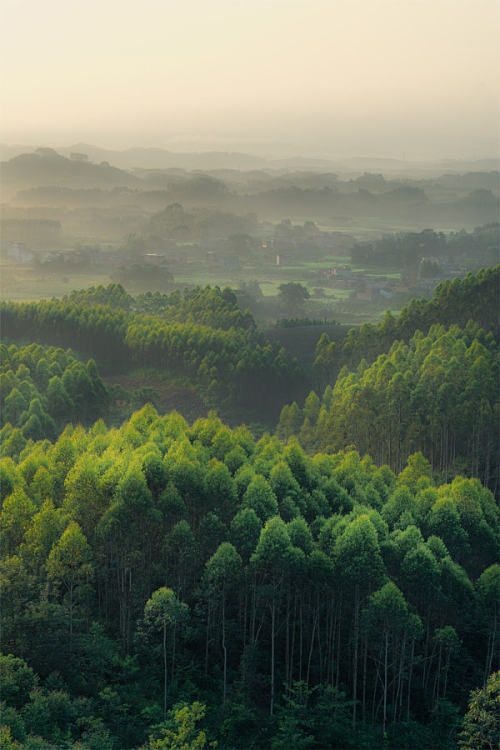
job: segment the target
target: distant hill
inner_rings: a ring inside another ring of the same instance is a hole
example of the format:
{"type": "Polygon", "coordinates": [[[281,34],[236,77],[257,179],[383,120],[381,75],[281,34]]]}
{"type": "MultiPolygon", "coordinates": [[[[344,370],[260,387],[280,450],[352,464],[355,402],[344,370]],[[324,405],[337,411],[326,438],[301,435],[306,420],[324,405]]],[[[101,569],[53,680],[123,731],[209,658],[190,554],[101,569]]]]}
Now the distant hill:
{"type": "Polygon", "coordinates": [[[457,159],[415,161],[382,157],[367,157],[354,157],[337,160],[337,171],[346,173],[369,171],[381,172],[387,175],[398,176],[417,176],[422,178],[430,175],[439,176],[445,174],[453,174],[471,172],[495,171],[500,169],[500,158],[493,157],[475,160],[457,159]]]}
{"type": "Polygon", "coordinates": [[[465,223],[472,220],[478,223],[488,223],[497,220],[500,214],[498,198],[489,190],[483,189],[477,189],[455,203],[452,209],[456,214],[457,218],[461,217],[465,223]]]}
{"type": "Polygon", "coordinates": [[[3,186],[9,189],[54,185],[79,188],[118,187],[133,187],[142,184],[139,179],[130,173],[112,166],[106,161],[97,164],[85,159],[83,155],[78,154],[73,158],[68,158],[49,148],[39,148],[35,152],[21,154],[1,163],[0,168],[3,186]]]}
{"type": "MultiPolygon", "coordinates": [[[[500,159],[496,157],[475,160],[454,159],[418,161],[374,156],[344,156],[317,157],[295,154],[285,157],[273,157],[239,151],[206,150],[200,151],[179,151],[155,147],[135,147],[124,149],[109,149],[82,142],[67,146],[56,148],[57,153],[67,157],[74,153],[85,154],[90,162],[107,162],[123,170],[144,169],[170,169],[203,170],[223,169],[238,170],[256,170],[261,169],[281,171],[294,170],[309,170],[315,172],[330,171],[345,175],[358,175],[367,172],[375,172],[395,176],[411,176],[426,177],[469,172],[486,172],[500,170],[500,159]]],[[[0,159],[4,161],[36,150],[36,145],[0,144],[0,159]]]]}
{"type": "Polygon", "coordinates": [[[140,147],[121,150],[110,150],[83,143],[74,145],[67,149],[61,149],[62,153],[78,152],[87,154],[92,161],[108,161],[123,169],[133,169],[137,168],[154,169],[180,168],[189,170],[194,169],[206,170],[211,169],[254,169],[269,166],[268,161],[264,158],[243,153],[218,151],[208,152],[175,152],[160,148],[146,148],[140,147]]]}

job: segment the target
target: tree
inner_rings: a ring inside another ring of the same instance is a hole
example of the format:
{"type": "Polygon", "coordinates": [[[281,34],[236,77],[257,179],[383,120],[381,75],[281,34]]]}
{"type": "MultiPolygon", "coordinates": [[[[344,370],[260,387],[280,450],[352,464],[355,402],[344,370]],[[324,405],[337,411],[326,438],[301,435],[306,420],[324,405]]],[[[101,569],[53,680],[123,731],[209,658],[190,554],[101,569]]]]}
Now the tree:
{"type": "Polygon", "coordinates": [[[75,596],[83,583],[89,580],[93,573],[92,552],[87,540],[80,527],[76,522],[72,521],[52,548],[47,561],[47,573],[50,581],[64,585],[69,599],[69,619],[70,649],[72,644],[73,634],[73,621],[75,596]]]}
{"type": "Polygon", "coordinates": [[[319,416],[321,406],[321,402],[319,398],[315,392],[311,391],[305,400],[303,413],[305,418],[308,418],[312,425],[316,424],[319,416]]]}
{"type": "Polygon", "coordinates": [[[310,298],[310,293],[306,287],[299,283],[294,282],[290,282],[279,285],[279,299],[289,314],[296,315],[302,311],[305,301],[310,298]]]}
{"type": "Polygon", "coordinates": [[[306,683],[295,683],[286,693],[283,705],[278,708],[277,715],[277,730],[272,741],[272,750],[310,750],[314,745],[314,735],[315,725],[310,706],[311,692],[306,683]]]}
{"type": "Polygon", "coordinates": [[[430,463],[420,451],[409,456],[407,461],[407,465],[399,475],[398,479],[398,483],[409,487],[415,492],[422,482],[431,484],[432,480],[432,467],[430,463]]]}
{"type": "Polygon", "coordinates": [[[35,506],[22,489],[18,487],[5,499],[0,516],[0,532],[2,539],[3,546],[5,551],[13,553],[17,549],[30,525],[36,510],[35,506]]]}
{"type": "Polygon", "coordinates": [[[446,626],[436,629],[433,637],[438,649],[438,661],[434,689],[436,704],[440,699],[445,700],[451,659],[452,656],[457,654],[460,649],[461,644],[456,631],[452,626],[446,626]],[[443,672],[444,672],[442,696],[440,694],[440,687],[443,672]]]}
{"type": "Polygon", "coordinates": [[[231,523],[231,540],[244,560],[248,562],[256,547],[262,526],[260,519],[252,508],[242,508],[234,517],[231,523]]]}
{"type": "Polygon", "coordinates": [[[384,576],[384,567],[382,559],[376,530],[372,523],[367,515],[361,515],[349,524],[337,541],[334,550],[334,555],[336,568],[346,590],[352,592],[353,604],[353,667],[352,671],[353,713],[352,717],[353,727],[356,727],[358,691],[358,670],[359,650],[360,616],[361,603],[374,587],[381,582],[384,576]]]}
{"type": "Polygon", "coordinates": [[[12,390],[5,400],[3,411],[3,419],[9,422],[14,426],[16,426],[21,416],[28,406],[28,401],[18,388],[13,388],[12,390]]]}
{"type": "Polygon", "coordinates": [[[223,671],[223,706],[226,702],[227,690],[227,652],[226,629],[226,600],[229,591],[237,584],[241,569],[242,561],[240,556],[232,544],[225,542],[220,545],[217,550],[208,561],[206,565],[206,572],[208,584],[213,592],[220,598],[222,613],[222,647],[224,660],[223,671]]]}
{"type": "Polygon", "coordinates": [[[299,432],[303,417],[302,413],[297,403],[293,402],[292,404],[283,406],[280,416],[279,423],[277,429],[277,433],[279,437],[285,440],[295,435],[299,432]]]}
{"type": "Polygon", "coordinates": [[[11,728],[5,724],[1,723],[0,726],[0,750],[21,750],[21,745],[13,737],[11,728]]]}
{"type": "Polygon", "coordinates": [[[460,559],[464,551],[468,538],[466,531],[462,528],[460,516],[456,504],[451,496],[447,494],[440,497],[433,505],[428,518],[428,525],[431,532],[442,539],[448,549],[452,554],[460,559]]]}
{"type": "MultiPolygon", "coordinates": [[[[366,613],[367,624],[372,638],[377,639],[381,636],[383,655],[383,703],[382,734],[385,734],[387,719],[387,707],[389,676],[389,647],[392,640],[394,652],[396,651],[402,639],[402,633],[407,626],[409,621],[407,604],[402,593],[393,582],[389,581],[371,596],[366,613]]],[[[402,659],[399,666],[399,684],[403,668],[402,659]]]]}
{"type": "Polygon", "coordinates": [[[60,377],[54,376],[49,379],[47,390],[47,399],[48,411],[55,419],[68,418],[74,408],[74,404],[67,392],[60,377]]]}
{"type": "Polygon", "coordinates": [[[144,610],[144,621],[146,628],[153,630],[160,631],[162,635],[162,645],[163,667],[164,678],[163,681],[163,717],[166,718],[168,687],[167,639],[167,634],[170,629],[175,629],[188,615],[188,606],[184,603],[179,601],[172,590],[166,587],[162,587],[154,592],[150,598],[146,603],[144,610]]]}
{"type": "Polygon", "coordinates": [[[243,499],[245,507],[253,509],[257,515],[263,522],[275,515],[278,510],[277,500],[271,487],[265,478],[261,476],[256,476],[250,483],[246,491],[243,499]]]}
{"type": "Polygon", "coordinates": [[[464,718],[462,731],[460,737],[460,747],[464,750],[495,750],[498,746],[500,731],[499,706],[500,698],[500,672],[495,672],[489,678],[485,687],[472,691],[467,711],[464,718]]]}
{"type": "Polygon", "coordinates": [[[488,639],[486,652],[484,677],[485,681],[495,665],[494,659],[498,659],[498,649],[497,645],[500,613],[500,564],[494,564],[483,571],[477,583],[480,612],[486,627],[488,639]]]}
{"type": "Polygon", "coordinates": [[[145,750],[207,750],[217,747],[217,743],[207,741],[206,731],[197,729],[197,724],[202,721],[205,716],[206,710],[205,705],[196,701],[192,704],[174,708],[170,713],[170,726],[161,729],[161,737],[157,739],[150,739],[145,750]]]}
{"type": "Polygon", "coordinates": [[[28,700],[30,692],[37,686],[38,679],[34,672],[23,659],[16,657],[11,654],[0,654],[0,673],[1,695],[2,699],[6,704],[15,708],[21,708],[28,700]]]}
{"type": "Polygon", "coordinates": [[[280,585],[288,565],[291,561],[292,549],[288,532],[285,523],[278,517],[274,517],[267,521],[260,534],[259,542],[251,560],[269,579],[271,587],[271,691],[270,700],[270,714],[273,715],[275,698],[275,647],[277,600],[281,587],[280,585]]]}

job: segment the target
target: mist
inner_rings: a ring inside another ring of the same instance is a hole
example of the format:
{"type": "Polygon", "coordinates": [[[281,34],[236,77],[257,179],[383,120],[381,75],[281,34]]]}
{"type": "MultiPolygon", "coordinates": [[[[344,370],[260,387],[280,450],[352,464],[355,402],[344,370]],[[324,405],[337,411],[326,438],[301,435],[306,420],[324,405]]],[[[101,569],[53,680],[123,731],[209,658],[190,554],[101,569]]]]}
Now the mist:
{"type": "Polygon", "coordinates": [[[241,150],[275,157],[300,154],[314,156],[377,155],[413,159],[493,156],[499,152],[498,43],[500,5],[492,0],[471,3],[452,0],[400,2],[393,0],[310,0],[237,2],[222,0],[177,3],[146,0],[142,3],[50,0],[44,3],[6,1],[3,5],[4,38],[0,58],[3,85],[0,139],[5,142],[68,146],[81,140],[109,148],[151,146],[182,150],[241,150]]]}

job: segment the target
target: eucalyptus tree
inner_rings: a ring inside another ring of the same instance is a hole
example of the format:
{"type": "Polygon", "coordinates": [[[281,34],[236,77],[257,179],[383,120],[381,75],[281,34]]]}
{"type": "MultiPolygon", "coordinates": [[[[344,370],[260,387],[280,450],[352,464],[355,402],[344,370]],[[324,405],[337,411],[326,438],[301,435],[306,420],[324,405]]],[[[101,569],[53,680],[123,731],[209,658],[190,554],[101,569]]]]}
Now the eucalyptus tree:
{"type": "Polygon", "coordinates": [[[163,718],[166,719],[168,691],[168,660],[167,637],[169,632],[176,628],[187,619],[189,611],[188,605],[178,600],[173,590],[163,586],[152,593],[144,608],[144,625],[147,630],[161,633],[162,643],[163,673],[163,718]]]}

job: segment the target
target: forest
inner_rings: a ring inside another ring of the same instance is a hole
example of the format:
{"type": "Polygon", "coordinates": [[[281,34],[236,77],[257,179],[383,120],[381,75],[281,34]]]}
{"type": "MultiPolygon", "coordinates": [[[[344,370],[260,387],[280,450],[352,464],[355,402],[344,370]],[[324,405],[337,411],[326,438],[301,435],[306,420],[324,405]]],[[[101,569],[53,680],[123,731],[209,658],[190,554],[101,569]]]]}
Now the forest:
{"type": "Polygon", "coordinates": [[[68,426],[55,442],[31,442],[2,461],[2,585],[3,591],[2,722],[12,740],[10,747],[43,748],[209,747],[213,739],[222,747],[453,748],[460,725],[459,713],[472,688],[482,684],[495,666],[498,647],[499,512],[492,493],[477,480],[460,477],[436,486],[429,463],[420,452],[411,455],[399,475],[354,451],[308,454],[293,439],[286,443],[268,435],[256,441],[246,428],[230,429],[213,415],[189,426],[179,414],[162,416],[147,406],[120,428],[108,430],[100,420],[90,430],[68,426]],[[186,736],[193,744],[175,744],[175,737],[186,736]]]}
{"type": "Polygon", "coordinates": [[[500,750],[500,186],[499,1],[457,2],[450,0],[191,0],[182,3],[153,0],[46,0],[2,3],[0,174],[0,750],[500,750]]]}
{"type": "Polygon", "coordinates": [[[469,321],[475,322],[487,331],[491,331],[497,338],[500,333],[500,314],[498,304],[498,293],[500,286],[500,264],[479,270],[476,274],[470,273],[462,278],[441,282],[435,289],[431,298],[415,298],[396,315],[387,310],[381,322],[371,324],[367,323],[350,329],[340,343],[330,340],[327,334],[319,339],[315,354],[316,378],[325,385],[334,379],[343,365],[357,366],[362,359],[370,361],[388,349],[395,340],[407,341],[418,331],[426,333],[433,324],[466,326],[469,321]]]}
{"type": "MultiPolygon", "coordinates": [[[[322,334],[308,365],[268,338],[231,288],[193,287],[182,292],[130,294],[118,283],[73,291],[61,299],[19,303],[2,301],[0,511],[2,612],[0,747],[6,750],[152,750],[210,748],[456,750],[494,747],[498,733],[500,565],[498,347],[498,266],[439,285],[431,299],[414,301],[397,316],[388,312],[381,322],[341,332],[336,342],[322,334]],[[161,413],[149,403],[129,416],[109,378],[139,366],[188,380],[204,399],[206,414],[188,422],[178,411],[161,413]],[[210,410],[215,407],[230,415],[229,422],[210,410]],[[254,417],[248,427],[242,413],[254,417]]],[[[301,336],[305,320],[287,322],[291,336],[301,336]]]]}
{"type": "Polygon", "coordinates": [[[277,395],[299,393],[305,380],[297,363],[279,347],[270,343],[256,327],[250,313],[240,310],[233,291],[207,288],[168,295],[146,293],[134,299],[119,285],[111,285],[105,289],[101,287],[74,293],[63,299],[28,303],[1,302],[2,332],[5,337],[25,338],[58,346],[71,346],[103,363],[111,370],[130,366],[131,361],[185,376],[194,382],[212,405],[219,406],[227,404],[251,407],[257,414],[265,410],[275,410],[277,395]]]}
{"type": "Polygon", "coordinates": [[[466,327],[433,325],[426,336],[418,329],[407,345],[403,340],[395,341],[388,352],[380,355],[370,366],[363,359],[355,370],[342,369],[333,386],[328,385],[321,398],[313,391],[306,397],[302,411],[296,403],[283,407],[277,433],[285,439],[297,434],[304,446],[310,449],[337,450],[348,444],[355,445],[363,454],[368,453],[379,463],[388,464],[398,473],[409,456],[416,451],[422,451],[429,459],[433,470],[447,479],[455,473],[463,472],[477,477],[497,491],[499,478],[497,435],[500,412],[498,396],[499,370],[499,351],[494,335],[471,322],[466,327]]]}
{"type": "Polygon", "coordinates": [[[455,260],[464,253],[472,255],[486,265],[495,263],[497,255],[499,224],[490,224],[477,228],[472,232],[460,231],[447,234],[429,229],[418,232],[388,235],[373,242],[357,243],[351,248],[351,259],[355,262],[365,263],[376,262],[383,267],[388,264],[398,267],[407,268],[414,268],[422,263],[422,258],[431,266],[430,271],[444,259],[455,260]]]}
{"type": "Polygon", "coordinates": [[[19,440],[25,439],[39,440],[43,438],[54,438],[68,422],[95,419],[105,410],[108,395],[106,388],[98,373],[96,365],[91,359],[86,365],[68,351],[34,344],[22,347],[12,344],[8,346],[0,345],[0,422],[2,426],[0,451],[8,456],[12,444],[19,444],[19,440]]]}

